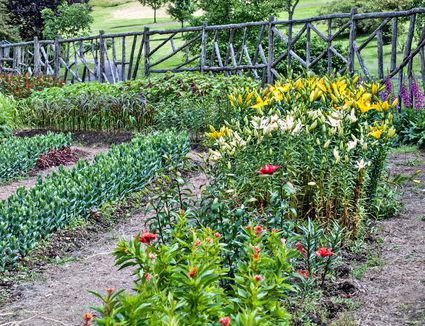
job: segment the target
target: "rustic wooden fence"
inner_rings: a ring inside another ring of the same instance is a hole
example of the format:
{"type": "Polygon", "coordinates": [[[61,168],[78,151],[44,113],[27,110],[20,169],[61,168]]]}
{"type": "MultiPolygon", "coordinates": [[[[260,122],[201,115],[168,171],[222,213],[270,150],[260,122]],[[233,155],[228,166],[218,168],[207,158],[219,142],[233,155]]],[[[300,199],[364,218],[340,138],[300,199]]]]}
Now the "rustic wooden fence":
{"type": "Polygon", "coordinates": [[[276,20],[273,16],[266,22],[254,22],[214,26],[207,25],[169,30],[155,30],[145,27],[143,31],[123,34],[101,34],[94,36],[62,40],[34,40],[30,42],[0,45],[0,71],[21,74],[50,75],[67,82],[84,82],[94,80],[113,83],[137,78],[155,73],[193,71],[208,73],[242,74],[247,73],[264,82],[272,83],[274,79],[298,66],[313,73],[357,73],[367,78],[381,79],[392,78],[400,89],[405,83],[412,93],[412,83],[419,80],[425,85],[425,26],[420,25],[425,15],[425,8],[418,8],[407,11],[359,14],[354,7],[350,13],[335,14],[304,19],[276,20]],[[357,32],[359,23],[373,20],[376,27],[365,35],[357,32]],[[312,50],[318,42],[323,44],[320,51],[312,50]]]}

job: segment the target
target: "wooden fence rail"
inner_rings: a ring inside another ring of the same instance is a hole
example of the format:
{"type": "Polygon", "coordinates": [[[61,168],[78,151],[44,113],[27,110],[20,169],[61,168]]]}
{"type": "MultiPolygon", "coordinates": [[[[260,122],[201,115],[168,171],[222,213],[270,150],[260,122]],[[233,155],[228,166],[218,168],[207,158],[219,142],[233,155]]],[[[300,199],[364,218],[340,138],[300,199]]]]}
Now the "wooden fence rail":
{"type": "Polygon", "coordinates": [[[335,14],[302,19],[280,20],[270,17],[269,21],[211,26],[206,25],[166,30],[153,30],[145,26],[143,31],[119,34],[107,34],[62,40],[34,40],[30,42],[0,45],[0,71],[18,74],[50,75],[69,83],[92,81],[115,83],[120,81],[131,80],[155,73],[193,71],[205,73],[248,74],[270,84],[283,73],[302,68],[314,74],[357,73],[364,77],[382,80],[389,78],[394,79],[399,91],[406,86],[411,93],[418,80],[425,88],[425,26],[421,26],[425,20],[425,7],[405,11],[378,13],[358,13],[354,7],[350,13],[335,14]],[[374,20],[374,29],[365,34],[358,34],[359,23],[374,20]]]}

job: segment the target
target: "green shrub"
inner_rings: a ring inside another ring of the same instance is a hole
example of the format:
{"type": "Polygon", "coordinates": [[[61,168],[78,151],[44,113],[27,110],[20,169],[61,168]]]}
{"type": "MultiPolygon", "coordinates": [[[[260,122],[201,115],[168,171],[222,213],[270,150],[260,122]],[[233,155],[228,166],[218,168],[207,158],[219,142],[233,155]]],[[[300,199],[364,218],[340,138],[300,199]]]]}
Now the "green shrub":
{"type": "Polygon", "coordinates": [[[113,147],[108,153],[98,155],[91,164],[80,160],[72,170],[66,170],[62,167],[58,172],[48,176],[43,180],[39,179],[36,185],[29,190],[19,189],[16,194],[5,201],[0,201],[0,269],[4,269],[15,265],[19,258],[25,256],[39,241],[57,230],[66,226],[77,219],[87,219],[92,211],[106,203],[124,198],[127,194],[143,189],[146,184],[164,164],[164,155],[168,156],[172,161],[179,161],[188,151],[189,146],[186,134],[173,134],[171,131],[133,139],[131,143],[113,147]]]}
{"type": "Polygon", "coordinates": [[[51,151],[70,146],[72,141],[71,135],[57,134],[50,133],[44,137],[44,135],[27,138],[10,137],[2,141],[0,148],[0,184],[26,174],[35,166],[39,157],[51,151]]]}

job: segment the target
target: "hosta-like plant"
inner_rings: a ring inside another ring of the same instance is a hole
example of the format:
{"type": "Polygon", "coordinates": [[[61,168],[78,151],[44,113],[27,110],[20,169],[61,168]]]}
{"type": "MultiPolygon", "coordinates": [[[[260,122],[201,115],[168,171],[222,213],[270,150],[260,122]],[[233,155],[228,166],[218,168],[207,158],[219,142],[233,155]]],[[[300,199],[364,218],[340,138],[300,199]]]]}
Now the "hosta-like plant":
{"type": "Polygon", "coordinates": [[[293,217],[318,219],[327,223],[336,219],[355,234],[369,205],[373,202],[384,166],[388,150],[395,133],[392,123],[391,109],[397,104],[381,100],[378,95],[382,87],[376,84],[363,84],[348,77],[328,78],[309,77],[292,80],[283,80],[265,89],[244,90],[229,96],[232,105],[241,112],[241,118],[228,123],[220,129],[210,128],[209,137],[211,172],[214,177],[214,191],[220,189],[221,198],[232,199],[237,203],[269,215],[277,222],[276,213],[283,219],[293,217]]]}

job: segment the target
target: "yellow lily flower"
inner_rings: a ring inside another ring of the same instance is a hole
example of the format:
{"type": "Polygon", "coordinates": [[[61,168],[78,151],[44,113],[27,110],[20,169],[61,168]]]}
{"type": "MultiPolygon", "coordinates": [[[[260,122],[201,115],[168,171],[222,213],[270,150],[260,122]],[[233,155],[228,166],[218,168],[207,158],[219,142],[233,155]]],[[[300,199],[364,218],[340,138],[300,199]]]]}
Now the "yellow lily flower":
{"type": "Polygon", "coordinates": [[[257,96],[256,99],[256,104],[252,106],[251,107],[251,108],[256,109],[260,109],[268,105],[268,102],[263,100],[260,96],[257,96]]]}
{"type": "Polygon", "coordinates": [[[377,128],[373,128],[373,131],[369,133],[369,135],[377,139],[380,139],[382,135],[383,131],[383,130],[377,128]]]}

